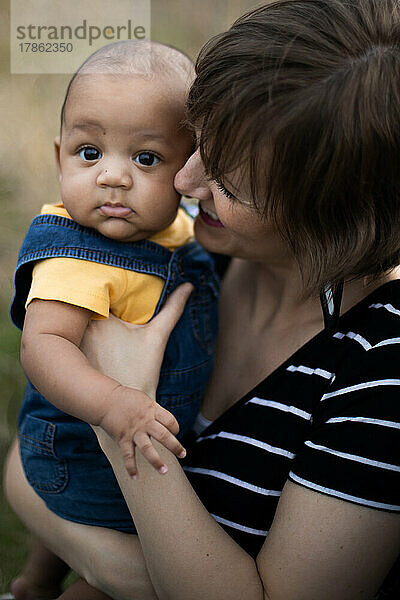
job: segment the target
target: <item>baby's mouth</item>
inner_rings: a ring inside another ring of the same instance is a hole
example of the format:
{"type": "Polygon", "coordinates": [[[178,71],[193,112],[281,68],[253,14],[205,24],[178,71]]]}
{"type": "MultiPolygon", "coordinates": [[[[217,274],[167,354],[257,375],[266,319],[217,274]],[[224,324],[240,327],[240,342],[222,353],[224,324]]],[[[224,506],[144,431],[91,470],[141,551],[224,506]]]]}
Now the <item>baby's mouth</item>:
{"type": "Polygon", "coordinates": [[[120,204],[115,204],[107,203],[99,207],[100,212],[102,212],[105,216],[117,218],[125,218],[133,213],[132,209],[131,209],[120,204]]]}

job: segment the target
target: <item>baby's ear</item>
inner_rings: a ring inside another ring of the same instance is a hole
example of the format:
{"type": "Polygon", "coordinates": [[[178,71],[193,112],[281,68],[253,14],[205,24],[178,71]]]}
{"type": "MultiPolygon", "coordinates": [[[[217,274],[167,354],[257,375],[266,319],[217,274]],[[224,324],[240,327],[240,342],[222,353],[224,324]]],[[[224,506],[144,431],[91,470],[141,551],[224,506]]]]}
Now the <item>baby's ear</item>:
{"type": "Polygon", "coordinates": [[[54,146],[56,163],[57,169],[60,178],[61,180],[61,174],[60,155],[60,136],[57,136],[54,140],[54,146]]]}

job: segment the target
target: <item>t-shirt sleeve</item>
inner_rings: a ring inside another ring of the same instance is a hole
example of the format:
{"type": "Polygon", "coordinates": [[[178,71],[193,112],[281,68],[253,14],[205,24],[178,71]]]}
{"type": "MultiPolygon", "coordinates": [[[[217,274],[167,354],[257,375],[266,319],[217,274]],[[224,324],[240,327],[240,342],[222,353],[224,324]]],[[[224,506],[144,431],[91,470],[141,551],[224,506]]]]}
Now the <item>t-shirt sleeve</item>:
{"type": "Polygon", "coordinates": [[[126,279],[122,270],[113,268],[107,265],[71,258],[58,257],[39,261],[34,265],[31,288],[27,299],[26,306],[34,299],[51,300],[61,301],[90,310],[96,315],[104,318],[108,317],[112,298],[116,299],[125,292],[126,284],[126,279]]]}
{"type": "Polygon", "coordinates": [[[321,398],[314,417],[311,434],[294,460],[289,480],[309,488],[351,502],[373,508],[391,511],[400,511],[400,420],[399,416],[400,398],[399,360],[400,356],[400,337],[386,340],[379,347],[361,348],[357,360],[347,361],[338,371],[328,390],[321,398]]]}

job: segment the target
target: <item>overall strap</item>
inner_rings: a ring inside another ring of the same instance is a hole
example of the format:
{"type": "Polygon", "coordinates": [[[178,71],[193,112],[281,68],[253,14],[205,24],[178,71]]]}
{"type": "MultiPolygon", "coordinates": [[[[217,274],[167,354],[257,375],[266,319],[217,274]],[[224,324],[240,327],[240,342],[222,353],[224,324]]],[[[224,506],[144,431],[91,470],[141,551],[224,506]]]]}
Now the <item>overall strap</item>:
{"type": "Polygon", "coordinates": [[[200,292],[205,293],[206,287],[217,302],[220,289],[220,281],[218,276],[215,272],[215,266],[213,257],[195,240],[176,249],[172,254],[168,267],[168,275],[158,303],[153,316],[157,315],[170,293],[181,284],[187,282],[193,283],[197,288],[196,293],[200,292]]]}
{"type": "Polygon", "coordinates": [[[33,266],[36,261],[48,258],[65,257],[80,259],[158,276],[167,281],[170,270],[170,264],[173,254],[169,249],[148,240],[143,240],[136,242],[121,242],[107,238],[93,229],[82,226],[70,219],[57,215],[40,215],[33,220],[22,245],[18,258],[14,281],[15,294],[10,309],[10,315],[13,323],[22,330],[25,313],[25,304],[31,284],[33,266]]]}
{"type": "Polygon", "coordinates": [[[142,269],[147,269],[153,274],[165,277],[165,269],[171,256],[171,250],[148,240],[143,240],[136,242],[122,242],[105,237],[93,229],[82,226],[70,219],[61,216],[48,214],[38,216],[33,220],[23,243],[19,254],[17,268],[25,263],[42,259],[61,256],[83,259],[133,270],[142,269]]]}

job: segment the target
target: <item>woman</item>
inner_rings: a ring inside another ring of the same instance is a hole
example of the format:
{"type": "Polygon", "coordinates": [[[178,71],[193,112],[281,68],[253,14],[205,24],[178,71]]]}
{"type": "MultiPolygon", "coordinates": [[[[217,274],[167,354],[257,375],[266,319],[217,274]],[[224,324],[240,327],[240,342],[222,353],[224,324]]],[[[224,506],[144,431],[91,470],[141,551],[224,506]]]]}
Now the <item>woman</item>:
{"type": "MultiPolygon", "coordinates": [[[[199,148],[175,178],[177,191],[200,199],[200,214],[195,224],[197,238],[208,250],[233,257],[223,278],[216,364],[203,404],[201,422],[211,423],[189,447],[183,471],[172,455],[154,443],[170,472],[162,478],[137,455],[139,480],[130,481],[117,447],[100,430],[97,436],[114,469],[140,537],[65,522],[48,512],[25,482],[15,450],[11,452],[6,483],[9,500],[17,513],[29,504],[32,514],[24,519],[28,527],[93,586],[116,598],[235,599],[307,600],[373,598],[397,556],[399,545],[396,446],[398,426],[398,360],[400,294],[399,191],[400,133],[400,8],[396,0],[285,0],[254,10],[207,44],[199,57],[196,79],[189,98],[189,118],[198,132],[199,148]]],[[[86,337],[84,352],[100,369],[122,382],[153,396],[168,334],[179,315],[189,290],[181,288],[149,325],[133,328],[114,320],[97,324],[86,337]]]]}

